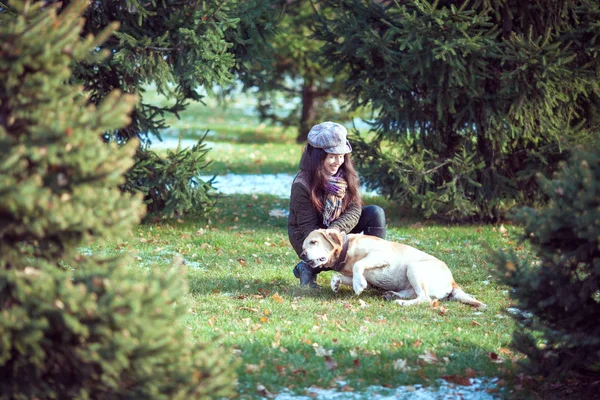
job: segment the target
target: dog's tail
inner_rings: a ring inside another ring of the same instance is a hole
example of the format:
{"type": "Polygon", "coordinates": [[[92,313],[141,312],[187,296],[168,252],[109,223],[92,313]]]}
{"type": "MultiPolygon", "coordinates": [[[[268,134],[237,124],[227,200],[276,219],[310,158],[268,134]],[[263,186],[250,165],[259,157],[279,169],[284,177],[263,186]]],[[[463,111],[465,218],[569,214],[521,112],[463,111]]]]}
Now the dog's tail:
{"type": "Polygon", "coordinates": [[[484,309],[487,307],[485,304],[466,293],[454,282],[452,282],[452,290],[449,295],[449,299],[458,301],[472,306],[478,308],[484,309]]]}

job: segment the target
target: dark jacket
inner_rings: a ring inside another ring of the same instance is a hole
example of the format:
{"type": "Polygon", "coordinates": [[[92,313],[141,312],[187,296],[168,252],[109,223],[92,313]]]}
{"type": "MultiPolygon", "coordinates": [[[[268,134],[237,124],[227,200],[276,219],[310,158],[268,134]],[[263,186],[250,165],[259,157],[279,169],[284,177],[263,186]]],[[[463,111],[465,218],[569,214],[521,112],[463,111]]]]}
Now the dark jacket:
{"type": "MultiPolygon", "coordinates": [[[[292,184],[290,200],[290,210],[288,218],[288,233],[289,239],[296,253],[300,256],[303,242],[310,232],[316,229],[325,228],[322,221],[323,217],[321,211],[315,209],[311,201],[310,191],[306,172],[302,171],[297,174],[292,184]]],[[[338,219],[334,220],[328,227],[348,233],[356,226],[360,218],[362,208],[360,205],[350,204],[338,219]]]]}

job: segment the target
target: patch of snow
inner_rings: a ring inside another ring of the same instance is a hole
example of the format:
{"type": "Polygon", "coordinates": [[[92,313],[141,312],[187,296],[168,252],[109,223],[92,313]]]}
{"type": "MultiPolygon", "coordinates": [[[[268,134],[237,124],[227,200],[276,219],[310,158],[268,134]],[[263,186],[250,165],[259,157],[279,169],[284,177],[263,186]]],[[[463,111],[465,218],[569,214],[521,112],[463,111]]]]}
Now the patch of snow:
{"type": "MultiPolygon", "coordinates": [[[[282,173],[278,174],[232,174],[218,175],[212,183],[218,193],[227,195],[234,194],[267,194],[276,196],[282,198],[289,198],[292,184],[295,174],[287,174],[282,173]]],[[[363,185],[361,194],[369,196],[377,196],[377,192],[373,191],[368,191],[363,185]]],[[[208,181],[214,176],[210,175],[200,175],[199,178],[204,181],[208,181]]]]}
{"type": "MultiPolygon", "coordinates": [[[[156,151],[157,150],[175,150],[179,144],[181,150],[188,148],[190,148],[199,143],[199,139],[181,139],[181,143],[178,137],[168,136],[162,136],[163,141],[155,140],[150,144],[149,149],[156,151]]],[[[209,149],[229,149],[233,147],[230,143],[215,142],[207,140],[201,142],[209,149]]]]}
{"type": "Polygon", "coordinates": [[[269,216],[275,217],[278,218],[286,218],[289,214],[289,210],[285,209],[273,209],[269,211],[269,216]]]}
{"type": "MultiPolygon", "coordinates": [[[[232,194],[267,194],[276,196],[282,198],[290,198],[291,184],[296,174],[290,174],[281,173],[277,174],[233,174],[217,175],[213,185],[218,193],[227,195],[232,194]]],[[[190,148],[198,143],[198,140],[192,139],[183,139],[179,143],[179,138],[170,136],[164,136],[162,141],[155,140],[149,148],[153,150],[168,149],[174,149],[180,144],[180,149],[190,148]]],[[[230,148],[232,145],[228,143],[218,143],[205,140],[203,143],[209,148],[230,148]]],[[[363,184],[362,191],[362,195],[373,196],[379,195],[376,191],[369,191],[363,184]]],[[[204,181],[209,181],[214,175],[200,175],[199,178],[204,181]]]]}
{"type": "MultiPolygon", "coordinates": [[[[329,400],[450,400],[491,400],[500,398],[500,396],[494,396],[494,392],[499,392],[499,387],[497,386],[498,378],[474,378],[470,379],[471,385],[467,386],[453,384],[441,379],[438,380],[439,387],[426,387],[422,385],[413,385],[403,386],[393,389],[386,388],[379,386],[373,386],[369,387],[363,392],[340,391],[335,389],[328,389],[308,388],[305,395],[296,395],[286,390],[284,390],[273,398],[277,400],[310,400],[314,399],[329,400]]],[[[345,386],[345,382],[339,382],[341,387],[345,386]]]]}
{"type": "Polygon", "coordinates": [[[519,315],[525,318],[532,318],[533,316],[533,314],[531,312],[523,311],[519,309],[514,307],[511,307],[506,309],[506,311],[514,315],[519,315]]]}

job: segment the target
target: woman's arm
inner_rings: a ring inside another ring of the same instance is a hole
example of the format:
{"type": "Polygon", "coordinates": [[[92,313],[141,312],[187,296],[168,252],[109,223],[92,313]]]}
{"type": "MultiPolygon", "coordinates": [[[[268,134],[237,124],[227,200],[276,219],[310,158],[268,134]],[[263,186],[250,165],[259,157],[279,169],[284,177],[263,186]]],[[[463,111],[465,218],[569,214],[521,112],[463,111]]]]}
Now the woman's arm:
{"type": "Polygon", "coordinates": [[[331,223],[330,222],[329,228],[333,229],[337,229],[346,233],[350,233],[351,230],[357,225],[361,215],[362,209],[360,205],[353,203],[347,207],[345,211],[340,215],[340,217],[331,223]]]}
{"type": "Polygon", "coordinates": [[[308,234],[314,230],[321,228],[320,221],[320,216],[313,206],[308,189],[304,185],[299,182],[295,182],[292,186],[290,201],[290,208],[291,212],[295,213],[297,227],[302,233],[302,237],[305,238],[308,234]]]}

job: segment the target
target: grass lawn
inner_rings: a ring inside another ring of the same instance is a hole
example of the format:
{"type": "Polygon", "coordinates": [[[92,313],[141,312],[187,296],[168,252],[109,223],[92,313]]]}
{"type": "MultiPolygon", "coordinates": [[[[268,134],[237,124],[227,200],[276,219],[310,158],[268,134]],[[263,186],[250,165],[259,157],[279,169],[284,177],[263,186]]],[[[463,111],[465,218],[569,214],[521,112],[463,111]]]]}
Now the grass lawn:
{"type": "MultiPolygon", "coordinates": [[[[348,287],[335,294],[329,289],[330,272],[319,274],[318,281],[322,289],[302,289],[291,271],[298,260],[287,239],[286,218],[269,215],[269,211],[288,208],[288,200],[264,195],[232,195],[219,198],[216,211],[208,220],[190,219],[149,223],[136,227],[127,242],[98,247],[92,243],[87,251],[109,254],[127,251],[134,254],[139,272],[152,268],[181,270],[189,285],[189,327],[200,341],[218,340],[238,362],[238,399],[263,398],[286,390],[306,395],[308,388],[336,388],[342,392],[361,392],[374,385],[382,389],[416,385],[435,386],[441,382],[464,383],[469,378],[500,378],[488,395],[513,397],[517,389],[511,382],[517,358],[508,348],[513,328],[512,319],[504,312],[510,305],[506,289],[492,278],[489,249],[517,248],[509,235],[499,225],[446,225],[415,219],[381,198],[367,198],[365,202],[383,205],[388,214],[388,238],[417,247],[445,261],[464,290],[487,304],[489,309],[481,312],[463,304],[448,302],[404,308],[383,300],[376,291],[366,291],[358,298],[348,287]]],[[[190,116],[210,114],[200,106],[190,107],[173,127],[189,138],[207,129],[214,133],[209,140],[229,150],[208,153],[214,161],[209,173],[262,173],[295,172],[302,148],[294,142],[294,133],[264,127],[257,141],[250,140],[261,126],[251,117],[228,117],[212,112],[214,124],[194,122],[190,116]],[[219,124],[229,120],[233,126],[219,124]]]]}

